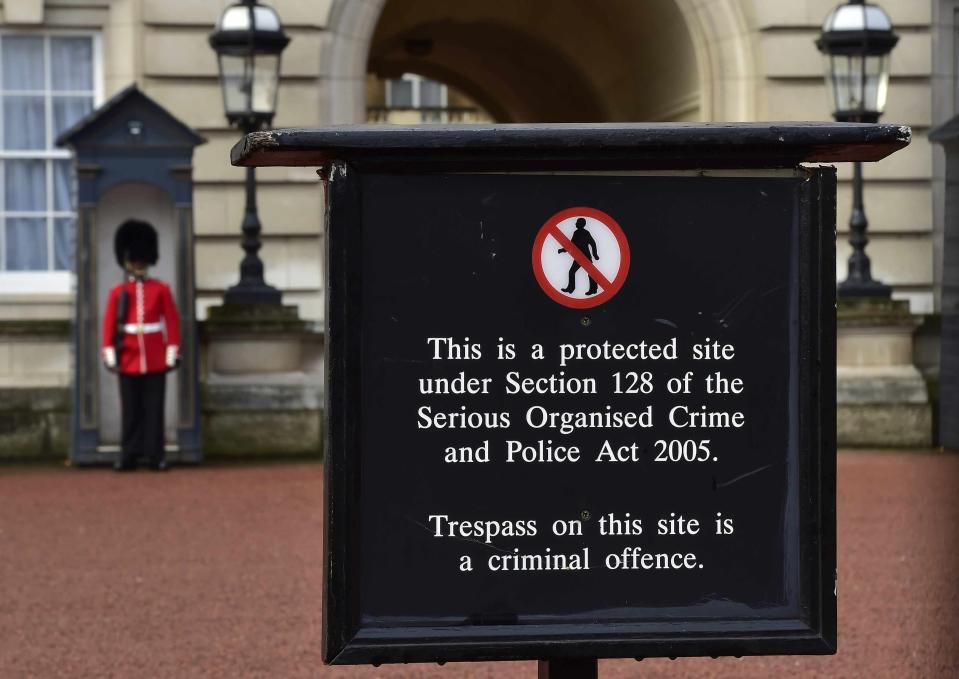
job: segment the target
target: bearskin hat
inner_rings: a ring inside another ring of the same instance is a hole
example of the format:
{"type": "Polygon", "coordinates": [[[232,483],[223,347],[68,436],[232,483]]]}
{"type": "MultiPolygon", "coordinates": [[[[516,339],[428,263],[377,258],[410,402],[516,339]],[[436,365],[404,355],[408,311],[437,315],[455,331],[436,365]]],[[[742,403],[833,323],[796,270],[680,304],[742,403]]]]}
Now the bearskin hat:
{"type": "Polygon", "coordinates": [[[157,234],[153,226],[146,222],[130,218],[118,227],[114,239],[114,250],[118,264],[123,268],[125,261],[141,262],[151,265],[155,265],[158,259],[158,239],[157,234]]]}

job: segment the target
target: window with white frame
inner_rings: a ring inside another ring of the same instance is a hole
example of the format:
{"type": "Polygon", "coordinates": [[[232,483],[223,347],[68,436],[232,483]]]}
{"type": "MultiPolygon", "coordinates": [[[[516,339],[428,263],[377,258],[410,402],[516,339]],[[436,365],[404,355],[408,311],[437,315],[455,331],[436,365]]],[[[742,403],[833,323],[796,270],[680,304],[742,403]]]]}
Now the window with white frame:
{"type": "Polygon", "coordinates": [[[70,152],[55,146],[57,136],[92,110],[98,100],[95,58],[95,36],[74,34],[0,33],[0,222],[0,272],[61,272],[73,269],[75,221],[73,194],[75,183],[70,152]]]}
{"type": "Polygon", "coordinates": [[[443,122],[443,109],[447,106],[448,94],[446,85],[415,74],[407,73],[400,78],[388,80],[386,91],[386,103],[388,108],[395,109],[423,109],[422,118],[424,122],[443,122]]]}

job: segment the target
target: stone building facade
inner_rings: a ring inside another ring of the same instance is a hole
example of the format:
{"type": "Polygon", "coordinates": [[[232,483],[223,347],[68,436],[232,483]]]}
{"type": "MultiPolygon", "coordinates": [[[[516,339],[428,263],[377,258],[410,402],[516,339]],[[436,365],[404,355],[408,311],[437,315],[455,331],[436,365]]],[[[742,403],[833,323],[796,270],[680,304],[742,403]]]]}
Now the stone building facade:
{"type": "MultiPolygon", "coordinates": [[[[390,119],[375,83],[414,74],[449,86],[447,121],[492,119],[497,122],[829,120],[821,57],[812,44],[835,0],[515,0],[509,3],[467,0],[271,0],[292,40],[284,56],[275,127],[302,127],[390,119]]],[[[193,166],[197,273],[196,315],[202,320],[237,277],[244,174],[228,164],[229,150],[239,137],[225,123],[214,55],[206,40],[227,0],[2,0],[0,7],[0,65],[44,61],[33,84],[0,87],[12,131],[14,115],[41,117],[47,139],[18,146],[5,138],[0,149],[6,195],[12,195],[17,161],[30,160],[45,173],[46,198],[24,212],[7,202],[0,206],[0,275],[0,456],[64,455],[67,389],[72,377],[69,336],[73,293],[68,260],[70,207],[62,203],[59,167],[70,155],[51,144],[61,126],[132,83],[209,140],[196,151],[193,166]],[[25,261],[23,242],[43,242],[48,250],[42,261],[25,261]]],[[[892,55],[892,75],[885,121],[907,124],[914,130],[911,147],[864,171],[874,275],[891,285],[922,326],[916,361],[928,374],[935,374],[934,338],[942,269],[943,159],[927,140],[927,131],[957,113],[957,0],[883,0],[901,38],[892,55]]],[[[306,325],[302,365],[297,370],[313,377],[298,381],[294,408],[317,418],[322,386],[316,356],[323,339],[323,191],[311,168],[265,168],[258,175],[267,281],[283,290],[285,303],[296,305],[306,325]]],[[[844,277],[851,168],[839,167],[839,278],[844,277]]],[[[219,382],[207,359],[204,372],[212,394],[243,378],[231,375],[219,382]]],[[[238,401],[235,394],[210,398],[207,415],[214,423],[219,401],[228,410],[238,401]]],[[[319,428],[310,426],[305,449],[314,447],[319,428]]],[[[251,412],[269,404],[250,395],[251,412]]]]}

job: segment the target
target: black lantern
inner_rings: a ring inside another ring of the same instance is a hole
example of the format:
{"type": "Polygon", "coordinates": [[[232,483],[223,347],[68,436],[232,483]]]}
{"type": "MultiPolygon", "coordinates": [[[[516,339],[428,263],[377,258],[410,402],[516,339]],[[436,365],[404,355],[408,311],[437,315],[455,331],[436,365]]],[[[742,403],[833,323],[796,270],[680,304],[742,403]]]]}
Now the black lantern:
{"type": "MultiPolygon", "coordinates": [[[[226,8],[209,40],[219,59],[220,78],[226,115],[229,122],[248,133],[270,126],[275,113],[281,54],[290,39],[284,34],[279,17],[272,8],[260,4],[255,0],[244,0],[226,8]]],[[[226,291],[223,302],[228,305],[281,304],[281,291],[265,283],[262,261],[259,257],[261,224],[257,213],[255,168],[248,167],[246,173],[246,206],[242,224],[244,257],[241,263],[239,283],[226,291]]]]}
{"type": "Polygon", "coordinates": [[[825,57],[825,73],[826,83],[832,102],[834,118],[841,122],[877,122],[885,106],[889,77],[889,54],[898,41],[889,17],[881,7],[858,0],[853,0],[834,9],[825,20],[822,33],[816,44],[825,57]]]}
{"type": "MultiPolygon", "coordinates": [[[[840,122],[877,123],[885,107],[889,78],[889,54],[898,41],[889,17],[881,7],[858,0],[851,0],[835,8],[825,19],[822,33],[815,44],[825,57],[825,83],[831,99],[834,118],[840,122]]],[[[853,251],[848,261],[848,276],[839,286],[839,295],[846,297],[889,297],[892,289],[871,277],[871,264],[866,252],[868,222],[864,212],[861,162],[854,164],[853,191],[853,207],[850,223],[850,242],[853,251]]]]}
{"type": "Polygon", "coordinates": [[[270,125],[276,108],[281,53],[289,42],[276,12],[270,7],[259,4],[256,0],[244,0],[226,8],[219,19],[216,29],[209,37],[210,44],[217,53],[224,104],[228,120],[248,133],[270,125]]]}

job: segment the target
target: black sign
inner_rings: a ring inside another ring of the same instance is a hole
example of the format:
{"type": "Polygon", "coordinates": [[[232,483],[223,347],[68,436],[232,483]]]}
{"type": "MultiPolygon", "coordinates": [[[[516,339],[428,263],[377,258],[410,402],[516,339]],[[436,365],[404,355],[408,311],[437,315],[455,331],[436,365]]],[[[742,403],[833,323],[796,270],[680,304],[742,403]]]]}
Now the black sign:
{"type": "MultiPolygon", "coordinates": [[[[501,161],[461,142],[464,158],[427,140],[423,152],[387,150],[323,151],[329,187],[328,408],[325,660],[335,663],[809,653],[833,653],[836,646],[835,551],[835,170],[799,167],[797,161],[820,154],[796,150],[787,168],[756,168],[762,147],[742,146],[726,160],[750,170],[682,170],[686,150],[638,152],[625,165],[608,142],[594,155],[578,147],[582,165],[605,164],[612,172],[562,174],[537,172],[532,154],[501,161]]],[[[313,140],[293,131],[270,137],[268,153],[304,164],[313,140]]],[[[553,148],[539,164],[566,169],[577,164],[553,148]]],[[[256,138],[239,156],[256,157],[256,138]]],[[[360,132],[347,137],[368,148],[360,132]]]]}

